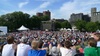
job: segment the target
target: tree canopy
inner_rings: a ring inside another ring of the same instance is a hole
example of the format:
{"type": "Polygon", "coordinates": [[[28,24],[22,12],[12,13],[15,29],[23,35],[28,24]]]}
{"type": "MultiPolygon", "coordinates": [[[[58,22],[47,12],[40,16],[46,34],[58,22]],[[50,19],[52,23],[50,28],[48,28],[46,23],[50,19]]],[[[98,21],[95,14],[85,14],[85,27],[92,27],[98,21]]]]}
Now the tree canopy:
{"type": "Polygon", "coordinates": [[[77,20],[75,24],[75,25],[77,28],[78,29],[81,31],[86,30],[84,31],[92,32],[97,31],[95,30],[100,29],[100,22],[88,22],[81,20],[77,20]]]}
{"type": "Polygon", "coordinates": [[[40,17],[36,16],[35,15],[31,16],[29,14],[21,12],[22,11],[15,12],[17,11],[3,15],[0,16],[0,26],[6,26],[10,29],[8,30],[13,30],[11,31],[15,30],[22,25],[23,25],[31,29],[35,28],[40,29],[41,23],[41,21],[45,21],[48,20],[49,17],[48,16],[44,16],[40,17]]]}
{"type": "MultiPolygon", "coordinates": [[[[48,21],[49,20],[49,16],[45,15],[46,16],[38,16],[34,15],[30,16],[29,14],[21,12],[22,11],[19,11],[15,12],[17,11],[14,12],[5,14],[0,16],[0,26],[7,26],[9,30],[11,30],[12,31],[17,29],[18,28],[22,25],[23,25],[31,29],[36,28],[37,29],[41,29],[41,21],[48,21]]],[[[77,20],[74,25],[78,28],[76,29],[79,29],[81,31],[85,30],[86,31],[90,31],[88,32],[92,31],[90,32],[95,31],[97,31],[95,30],[100,29],[100,22],[87,22],[83,20],[77,20]]],[[[71,24],[66,20],[63,22],[55,21],[55,29],[59,29],[58,28],[60,29],[61,28],[71,28],[71,24]]]]}

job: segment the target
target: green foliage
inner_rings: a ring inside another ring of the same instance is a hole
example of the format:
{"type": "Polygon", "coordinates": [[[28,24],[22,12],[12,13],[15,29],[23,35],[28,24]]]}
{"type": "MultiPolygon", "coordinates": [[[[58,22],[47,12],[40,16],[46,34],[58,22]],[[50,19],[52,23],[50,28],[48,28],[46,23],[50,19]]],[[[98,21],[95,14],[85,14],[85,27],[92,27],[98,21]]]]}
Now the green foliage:
{"type": "Polygon", "coordinates": [[[0,18],[0,26],[4,25],[5,27],[6,23],[6,20],[2,18],[0,18]]]}
{"type": "Polygon", "coordinates": [[[91,32],[92,30],[92,32],[97,30],[98,28],[96,23],[94,22],[88,22],[85,27],[86,27],[86,30],[91,32]]]}
{"type": "Polygon", "coordinates": [[[40,17],[41,19],[41,21],[48,21],[49,20],[49,16],[47,15],[40,17]]]}
{"type": "MultiPolygon", "coordinates": [[[[17,29],[22,25],[23,25],[31,29],[35,28],[40,29],[41,25],[41,21],[48,21],[49,20],[49,16],[45,15],[47,16],[43,16],[39,17],[34,15],[30,17],[30,15],[26,13],[24,13],[20,11],[19,12],[7,13],[9,14],[1,15],[0,18],[0,26],[7,26],[9,29],[10,30],[12,31],[17,29]]],[[[88,22],[81,20],[77,20],[75,23],[75,25],[77,28],[78,29],[81,31],[85,30],[88,31],[92,31],[90,32],[95,31],[97,31],[95,30],[100,29],[100,22],[88,22]]],[[[56,21],[55,24],[55,29],[62,28],[71,28],[71,27],[70,23],[66,20],[67,21],[61,22],[56,21]]]]}
{"type": "Polygon", "coordinates": [[[98,29],[100,29],[100,22],[96,21],[98,22],[95,22],[97,26],[98,29]]]}
{"type": "Polygon", "coordinates": [[[100,23],[98,22],[86,22],[82,20],[77,20],[79,21],[76,21],[75,25],[77,28],[78,29],[81,31],[83,31],[84,28],[85,31],[92,32],[93,32],[97,30],[98,29],[100,29],[100,23]]]}
{"type": "Polygon", "coordinates": [[[34,14],[31,18],[29,14],[21,12],[21,11],[16,12],[15,10],[15,12],[6,14],[5,15],[1,15],[0,18],[0,26],[7,26],[9,29],[10,30],[12,31],[17,29],[18,28],[22,25],[23,25],[31,29],[35,28],[40,29],[41,23],[41,21],[45,21],[49,20],[49,16],[40,16],[42,17],[34,16],[34,14]]]}
{"type": "Polygon", "coordinates": [[[61,28],[61,23],[56,21],[55,24],[55,29],[61,28]]]}
{"type": "Polygon", "coordinates": [[[85,31],[85,26],[87,22],[82,20],[77,20],[75,23],[75,25],[77,28],[78,29],[81,31],[84,29],[85,31]]]}
{"type": "Polygon", "coordinates": [[[40,29],[41,22],[41,18],[34,15],[33,15],[30,20],[30,27],[32,28],[36,28],[40,29]]]}
{"type": "Polygon", "coordinates": [[[67,21],[65,21],[61,23],[61,27],[64,28],[71,28],[71,26],[69,22],[67,21]]]}
{"type": "MultiPolygon", "coordinates": [[[[30,16],[29,14],[24,13],[20,11],[18,12],[9,13],[5,15],[1,15],[1,18],[5,20],[6,24],[4,25],[8,26],[9,30],[15,30],[22,25],[25,25],[27,28],[28,24],[28,20],[30,16]]],[[[3,25],[3,24],[2,23],[2,25],[3,25]]]]}

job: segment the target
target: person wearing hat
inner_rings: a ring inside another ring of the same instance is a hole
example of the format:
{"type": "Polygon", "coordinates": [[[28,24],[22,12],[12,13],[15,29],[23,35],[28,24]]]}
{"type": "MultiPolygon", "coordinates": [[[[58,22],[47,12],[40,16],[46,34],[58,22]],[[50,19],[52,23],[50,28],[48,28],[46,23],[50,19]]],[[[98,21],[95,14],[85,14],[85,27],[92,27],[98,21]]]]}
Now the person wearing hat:
{"type": "Polygon", "coordinates": [[[16,56],[28,56],[28,51],[32,48],[30,46],[26,44],[27,42],[28,41],[26,36],[22,36],[21,41],[20,39],[21,43],[19,44],[18,44],[17,48],[17,52],[16,56]]]}

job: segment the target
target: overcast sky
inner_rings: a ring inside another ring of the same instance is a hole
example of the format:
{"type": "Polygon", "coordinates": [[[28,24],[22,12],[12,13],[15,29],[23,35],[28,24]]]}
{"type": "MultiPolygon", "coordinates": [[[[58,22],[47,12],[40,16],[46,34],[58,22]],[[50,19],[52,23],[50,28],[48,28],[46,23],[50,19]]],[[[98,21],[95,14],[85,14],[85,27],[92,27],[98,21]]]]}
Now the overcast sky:
{"type": "Polygon", "coordinates": [[[98,11],[100,11],[100,0],[0,0],[0,15],[6,14],[7,13],[11,13],[15,11],[21,11],[25,13],[27,13],[31,15],[35,15],[37,11],[38,12],[42,12],[46,10],[50,10],[52,15],[51,18],[55,18],[60,19],[60,18],[69,19],[70,15],[70,14],[75,13],[79,13],[90,14],[91,11],[90,11],[92,7],[97,7],[98,11]]]}

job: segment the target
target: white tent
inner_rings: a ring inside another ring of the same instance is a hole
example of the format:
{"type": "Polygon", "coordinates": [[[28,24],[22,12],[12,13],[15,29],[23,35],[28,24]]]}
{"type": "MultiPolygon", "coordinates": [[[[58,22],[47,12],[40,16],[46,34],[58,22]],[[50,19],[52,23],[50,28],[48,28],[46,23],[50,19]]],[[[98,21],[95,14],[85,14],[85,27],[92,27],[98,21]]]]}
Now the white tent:
{"type": "Polygon", "coordinates": [[[63,31],[65,29],[61,28],[60,31],[63,31]]]}
{"type": "Polygon", "coordinates": [[[99,33],[100,33],[100,32],[99,28],[98,30],[95,31],[99,33]]]}
{"type": "Polygon", "coordinates": [[[67,31],[71,31],[70,27],[69,29],[68,27],[67,31]]]}
{"type": "Polygon", "coordinates": [[[67,29],[66,28],[62,29],[66,31],[67,29]]]}
{"type": "Polygon", "coordinates": [[[18,27],[18,30],[29,30],[29,29],[22,25],[19,29],[18,27]]]}

